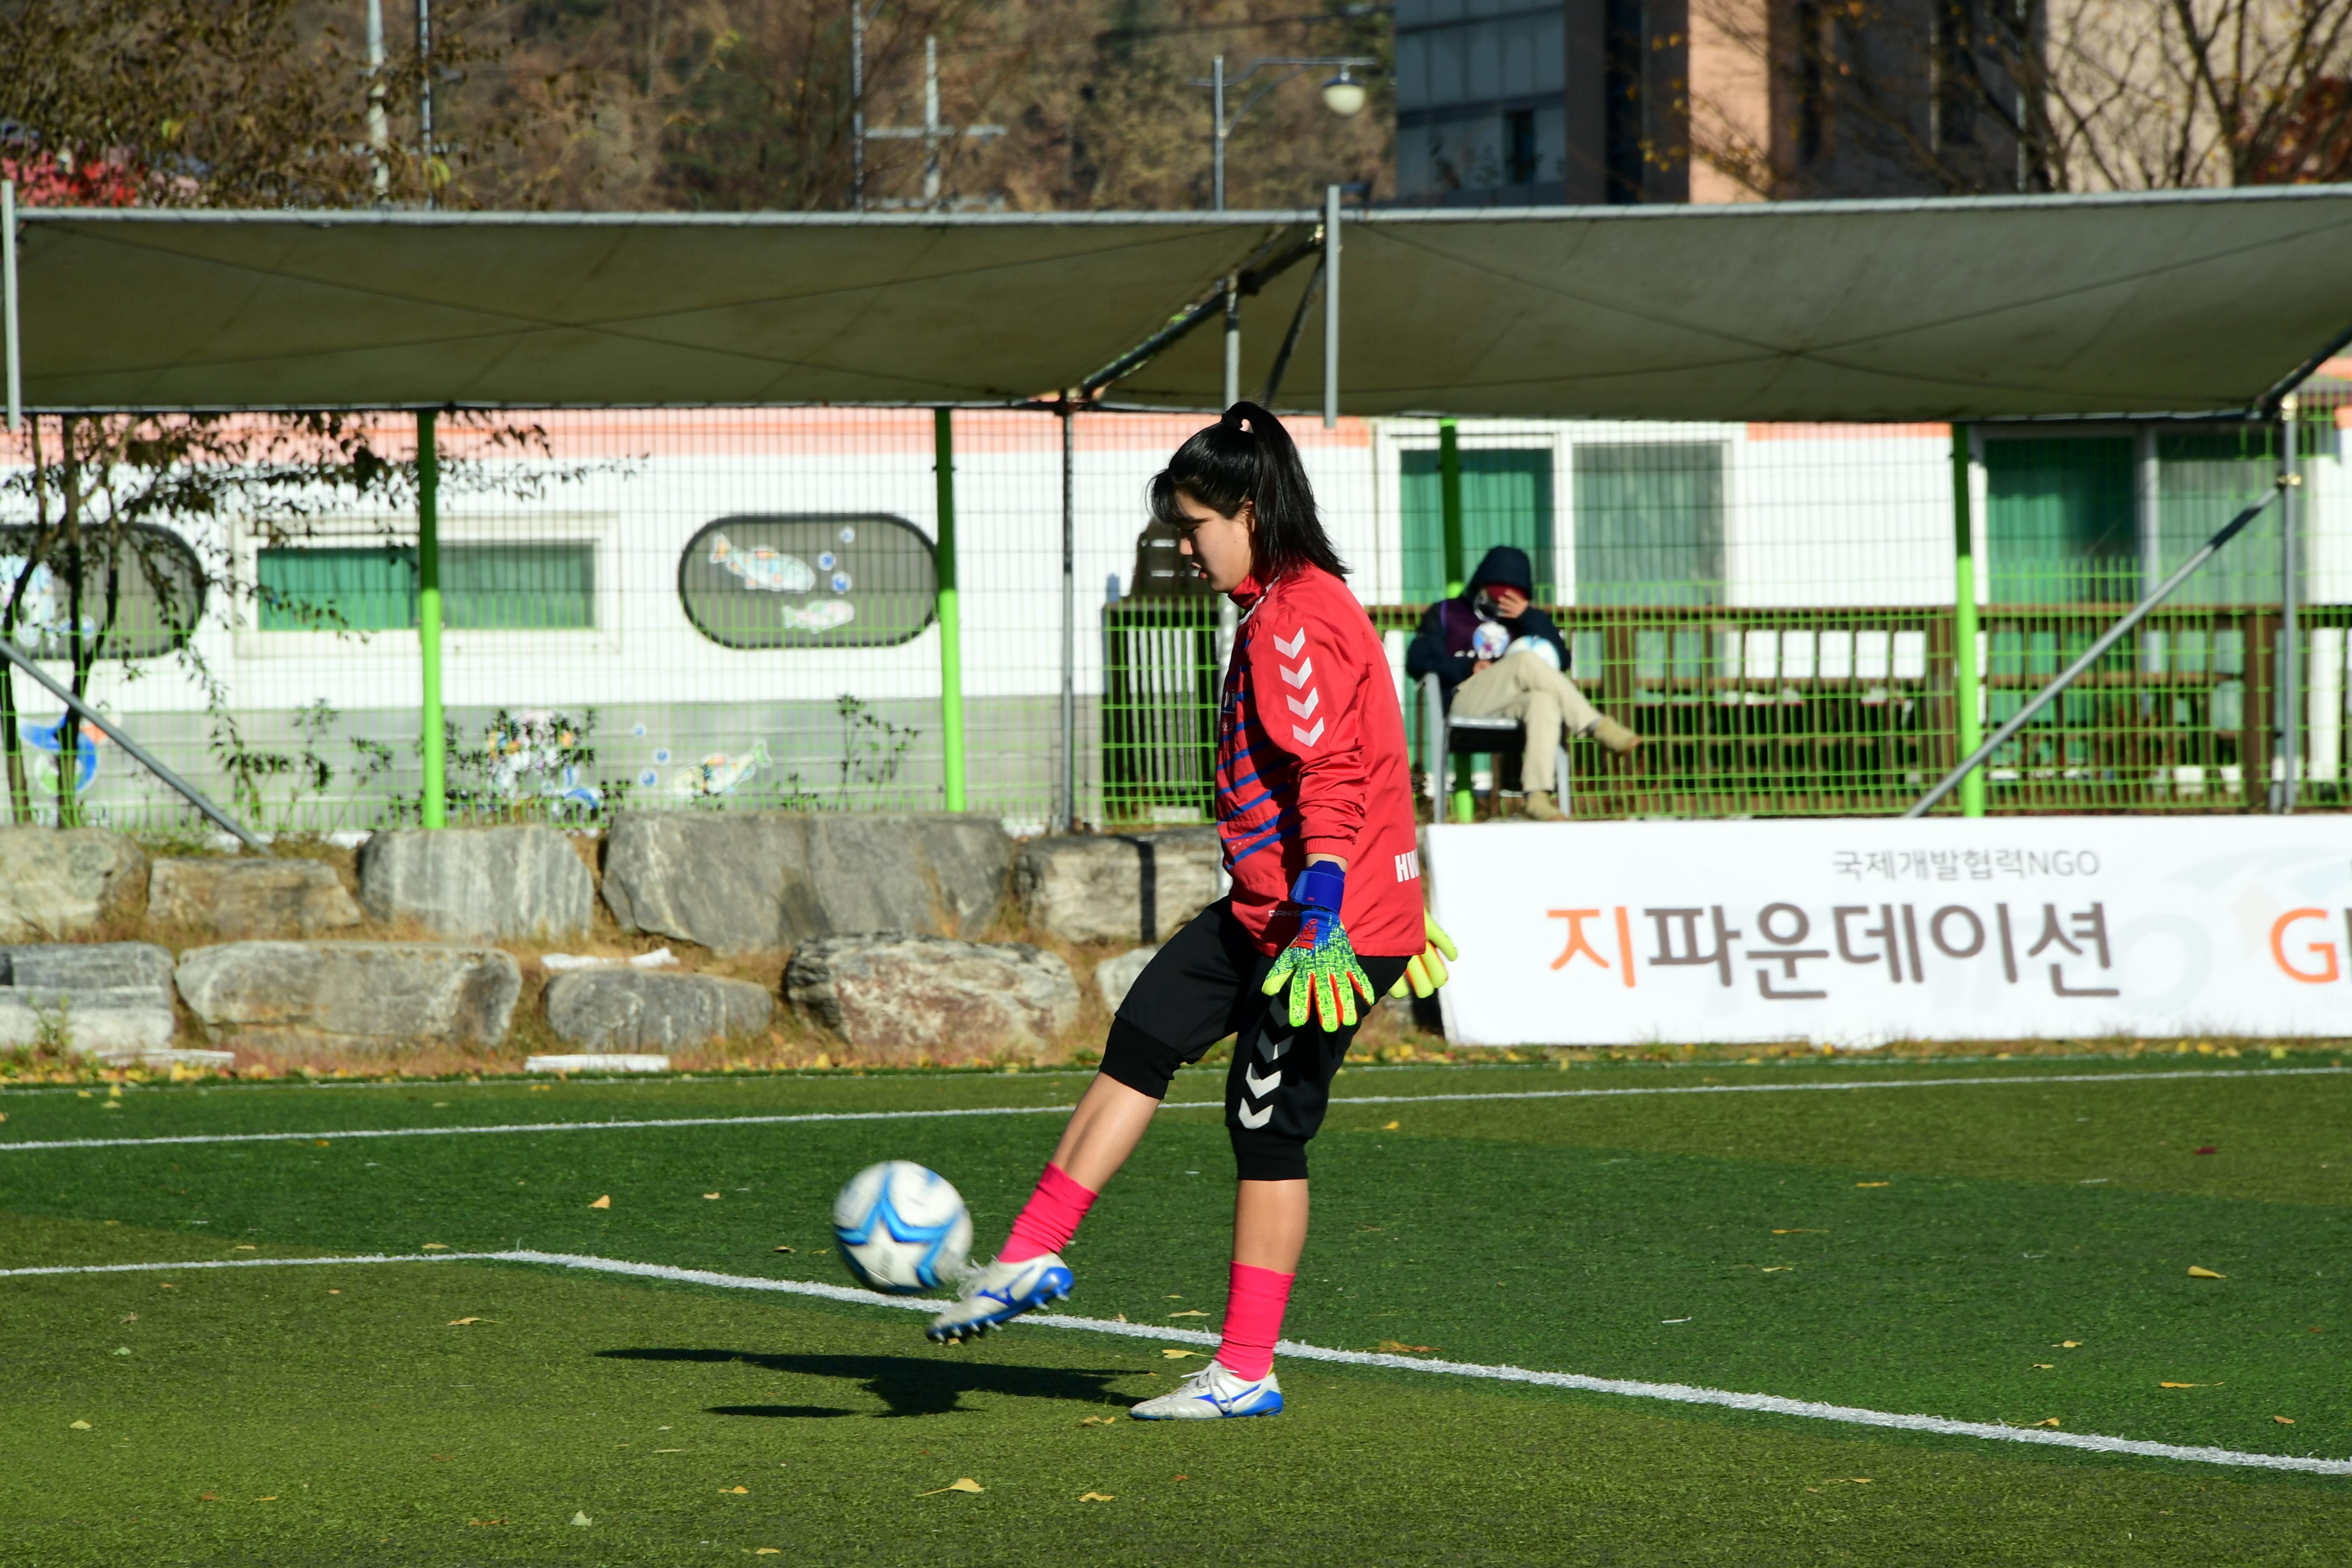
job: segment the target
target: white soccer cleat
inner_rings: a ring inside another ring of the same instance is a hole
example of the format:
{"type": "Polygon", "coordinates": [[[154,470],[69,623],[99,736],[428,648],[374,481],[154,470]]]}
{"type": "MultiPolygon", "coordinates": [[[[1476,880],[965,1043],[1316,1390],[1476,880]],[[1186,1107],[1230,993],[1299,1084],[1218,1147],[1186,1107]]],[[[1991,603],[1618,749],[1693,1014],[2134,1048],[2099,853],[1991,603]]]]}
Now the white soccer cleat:
{"type": "Polygon", "coordinates": [[[1276,1378],[1271,1370],[1263,1379],[1244,1379],[1215,1360],[1185,1380],[1175,1391],[1135,1405],[1129,1413],[1134,1418],[1147,1420],[1216,1419],[1280,1414],[1285,1405],[1276,1378]]]}
{"type": "Polygon", "coordinates": [[[1049,1253],[1016,1263],[995,1261],[973,1272],[965,1281],[958,1300],[933,1319],[927,1331],[929,1339],[944,1342],[956,1342],[977,1337],[1013,1318],[1067,1297],[1074,1286],[1074,1275],[1058,1254],[1049,1253]]]}

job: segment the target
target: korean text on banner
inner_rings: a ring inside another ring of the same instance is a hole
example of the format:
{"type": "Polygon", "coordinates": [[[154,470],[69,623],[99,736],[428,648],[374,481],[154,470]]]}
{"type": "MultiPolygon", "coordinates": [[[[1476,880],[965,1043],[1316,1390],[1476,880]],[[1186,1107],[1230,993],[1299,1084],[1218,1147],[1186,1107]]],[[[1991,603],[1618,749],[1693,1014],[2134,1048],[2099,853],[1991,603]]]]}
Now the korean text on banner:
{"type": "Polygon", "coordinates": [[[1874,820],[1439,826],[1428,829],[1434,911],[1463,952],[1445,997],[1450,1038],[1486,1046],[1807,1041],[1865,1047],[1892,1040],[2206,1035],[2343,1035],[2352,1016],[2352,844],[2336,818],[2205,819],[2048,817],[1913,822],[1874,820]]]}

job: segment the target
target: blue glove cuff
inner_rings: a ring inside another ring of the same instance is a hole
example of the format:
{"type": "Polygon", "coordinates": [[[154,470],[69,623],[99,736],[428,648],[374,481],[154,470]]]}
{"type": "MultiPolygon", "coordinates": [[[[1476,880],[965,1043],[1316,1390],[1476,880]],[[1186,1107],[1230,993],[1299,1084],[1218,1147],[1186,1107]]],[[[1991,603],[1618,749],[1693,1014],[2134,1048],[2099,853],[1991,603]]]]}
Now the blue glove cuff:
{"type": "Polygon", "coordinates": [[[1327,860],[1310,863],[1296,879],[1290,892],[1290,900],[1300,905],[1337,912],[1343,907],[1345,870],[1336,863],[1327,860]]]}

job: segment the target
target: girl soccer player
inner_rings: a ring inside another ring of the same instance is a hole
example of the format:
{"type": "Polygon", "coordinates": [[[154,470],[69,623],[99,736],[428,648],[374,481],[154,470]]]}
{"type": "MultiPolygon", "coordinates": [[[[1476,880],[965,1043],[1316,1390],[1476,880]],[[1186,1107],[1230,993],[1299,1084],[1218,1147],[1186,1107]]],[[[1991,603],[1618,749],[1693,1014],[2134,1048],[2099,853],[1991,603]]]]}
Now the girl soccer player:
{"type": "Polygon", "coordinates": [[[1216,1358],[1173,1392],[1134,1407],[1139,1419],[1181,1419],[1274,1415],[1284,1405],[1271,1360],[1309,1223],[1306,1146],[1321,1125],[1332,1080],[1367,1006],[1385,989],[1433,991],[1452,946],[1425,917],[1403,725],[1381,645],[1322,528],[1297,448],[1267,411],[1244,401],[1186,441],[1150,486],[1153,514],[1179,532],[1181,552],[1244,611],[1222,698],[1214,800],[1232,894],[1199,914],[1154,957],[1117,1011],[1101,1064],[1003,1248],[928,1329],[934,1341],[961,1341],[1069,1294],[1074,1275],[1060,1256],[1096,1196],[1137,1147],[1176,1073],[1225,1037],[1238,1035],[1226,1080],[1226,1121],[1239,1175],[1228,1305],[1216,1358]]]}

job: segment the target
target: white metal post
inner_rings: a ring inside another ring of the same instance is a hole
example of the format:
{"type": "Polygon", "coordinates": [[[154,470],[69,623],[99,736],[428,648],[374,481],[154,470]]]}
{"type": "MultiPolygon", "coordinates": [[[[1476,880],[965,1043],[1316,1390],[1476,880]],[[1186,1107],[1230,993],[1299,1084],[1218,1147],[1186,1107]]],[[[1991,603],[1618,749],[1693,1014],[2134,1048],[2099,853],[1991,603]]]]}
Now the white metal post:
{"type": "Polygon", "coordinates": [[[865,205],[866,134],[864,96],[864,39],[866,18],[866,0],[852,0],[853,47],[852,71],[853,130],[853,209],[863,212],[865,205]]]}
{"type": "Polygon", "coordinates": [[[366,28],[369,77],[366,126],[372,153],[373,190],[380,203],[388,195],[389,170],[388,164],[389,132],[383,72],[386,58],[382,0],[368,0],[366,28]]]}
{"type": "Polygon", "coordinates": [[[433,92],[430,40],[430,0],[416,0],[416,27],[419,65],[419,153],[424,183],[425,205],[430,208],[437,205],[433,181],[431,166],[434,154],[433,133],[433,92]]]}
{"type": "Polygon", "coordinates": [[[1224,108],[1224,58],[1219,54],[1213,59],[1213,210],[1223,212],[1225,206],[1225,159],[1226,126],[1224,108]]]}
{"type": "Polygon", "coordinates": [[[1340,308],[1340,188],[1337,184],[1327,186],[1325,219],[1325,316],[1324,426],[1328,429],[1337,426],[1339,412],[1339,395],[1340,308]]]}

